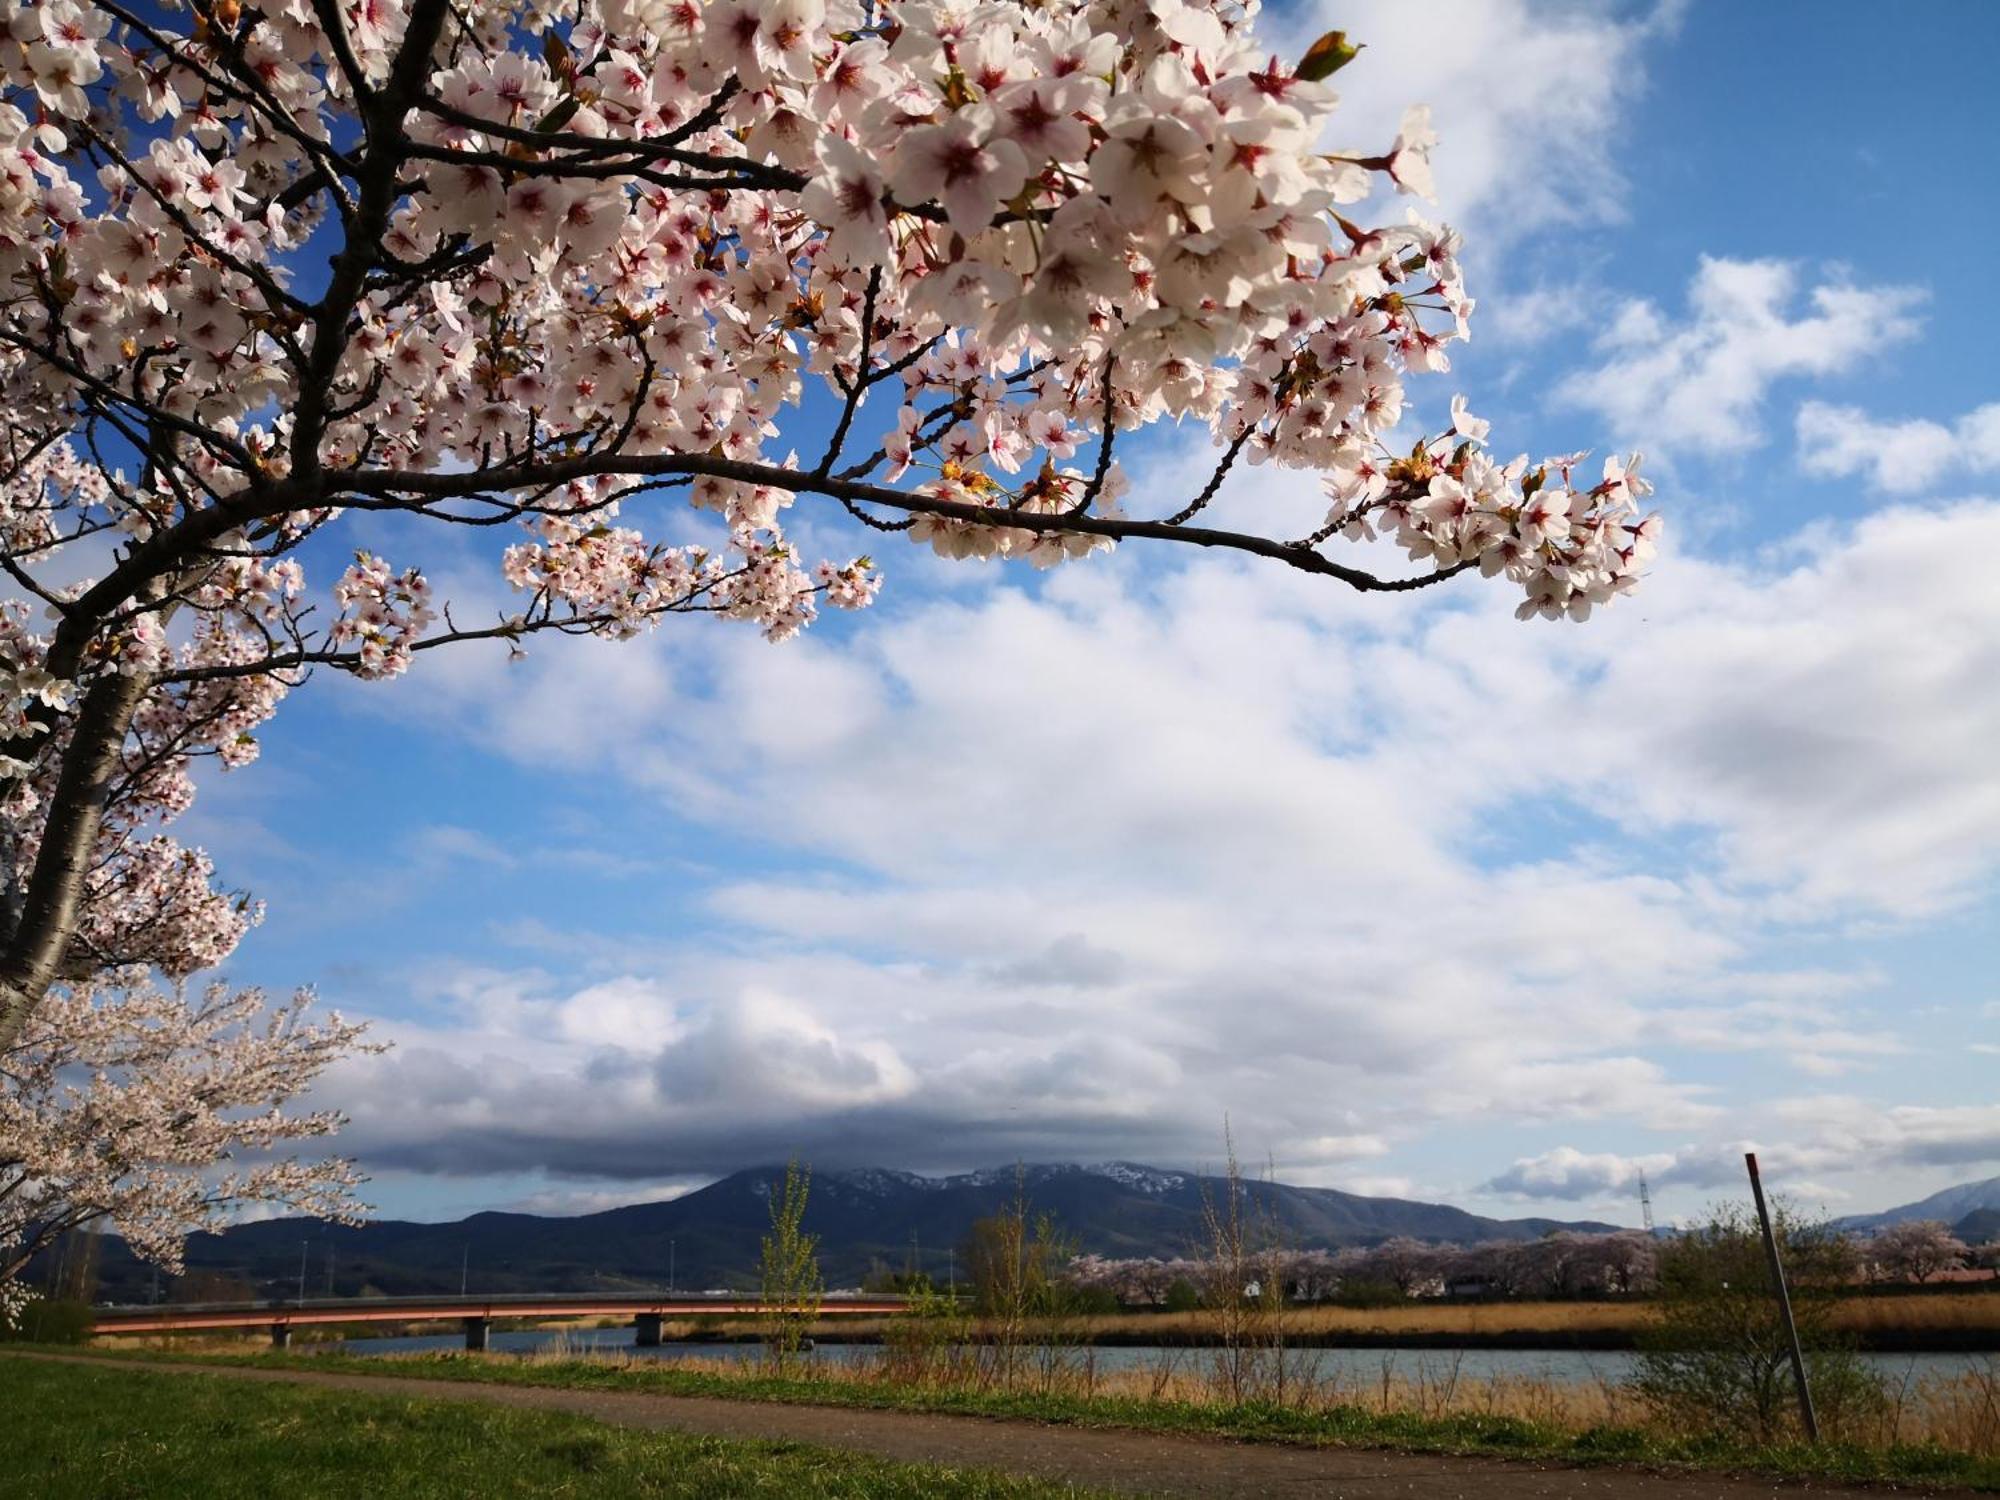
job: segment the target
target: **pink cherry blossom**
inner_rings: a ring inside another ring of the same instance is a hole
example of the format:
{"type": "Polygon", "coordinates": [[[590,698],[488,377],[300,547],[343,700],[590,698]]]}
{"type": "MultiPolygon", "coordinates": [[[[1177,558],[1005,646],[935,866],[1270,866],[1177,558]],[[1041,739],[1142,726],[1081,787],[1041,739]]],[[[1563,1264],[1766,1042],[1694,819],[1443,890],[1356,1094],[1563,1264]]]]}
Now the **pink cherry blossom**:
{"type": "Polygon", "coordinates": [[[985,228],[1025,183],[1028,169],[1026,155],[1014,140],[997,136],[994,112],[984,106],[970,105],[951,114],[942,124],[916,127],[902,136],[895,149],[890,179],[900,203],[918,203],[934,199],[944,207],[954,228],[968,237],[985,228]]]}
{"type": "Polygon", "coordinates": [[[169,831],[195,798],[194,765],[251,766],[262,725],[317,671],[377,680],[415,674],[436,648],[524,652],[545,631],[623,639],[702,613],[781,639],[878,596],[885,539],[959,559],[1069,567],[1124,541],[1229,548],[1365,592],[1432,587],[1463,573],[1504,581],[1528,616],[1578,619],[1636,587],[1660,540],[1636,460],[1496,460],[1461,398],[1444,433],[1404,431],[1406,413],[1437,410],[1409,378],[1445,369],[1473,314],[1454,230],[1419,219],[1354,223],[1378,184],[1428,196],[1436,138],[1420,106],[1381,155],[1325,155],[1338,100],[1271,53],[1252,8],[1214,0],[1053,0],[1032,6],[920,0],[886,9],[830,0],[377,1],[223,14],[23,0],[0,31],[0,268],[0,392],[5,404],[0,540],[17,593],[0,604],[0,846],[32,917],[0,927],[0,1049],[78,986],[187,975],[225,959],[260,912],[169,831]],[[1328,492],[1323,523],[1307,536],[1218,525],[1206,508],[1236,468],[1269,464],[1317,473],[1328,492]],[[1179,495],[1133,494],[1124,467],[1147,430],[1171,422],[1213,444],[1215,461],[1179,495]],[[440,557],[498,573],[501,608],[451,607],[431,582],[440,557]],[[1392,538],[1405,562],[1378,576],[1342,545],[1392,538]],[[803,556],[787,530],[836,538],[847,556],[803,556]]]}
{"type": "Polygon", "coordinates": [[[26,1298],[19,1277],[31,1259],[72,1229],[101,1225],[117,1232],[136,1255],[177,1273],[186,1235],[223,1228],[245,1206],[263,1204],[351,1223],[360,1212],[352,1194],[362,1180],[348,1161],[272,1155],[287,1144],[328,1136],[343,1122],[332,1112],[286,1112],[284,1107],[332,1063],[365,1050],[361,1028],[332,1015],[317,1023],[309,1019],[310,995],[302,992],[281,1008],[268,1009],[260,992],[215,985],[197,994],[140,986],[128,989],[84,988],[53,993],[14,1043],[0,1051],[0,1325],[9,1324],[26,1298]]]}

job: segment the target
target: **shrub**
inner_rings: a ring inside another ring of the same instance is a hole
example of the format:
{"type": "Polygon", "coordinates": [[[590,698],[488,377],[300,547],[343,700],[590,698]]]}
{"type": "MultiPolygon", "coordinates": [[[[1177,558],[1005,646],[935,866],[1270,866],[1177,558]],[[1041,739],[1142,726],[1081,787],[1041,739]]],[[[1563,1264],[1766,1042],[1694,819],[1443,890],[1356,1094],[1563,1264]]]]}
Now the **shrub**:
{"type": "MultiPolygon", "coordinates": [[[[1636,1389],[1658,1417],[1676,1428],[1767,1444],[1801,1437],[1788,1341],[1770,1278],[1767,1255],[1755,1216],[1742,1205],[1722,1205],[1703,1224],[1663,1246],[1659,1258],[1658,1319],[1644,1334],[1636,1389]]],[[[1830,1435],[1848,1431],[1878,1412],[1885,1398],[1881,1384],[1831,1325],[1831,1310],[1855,1264],[1851,1244],[1823,1223],[1803,1221],[1781,1204],[1774,1211],[1773,1228],[1792,1289],[1793,1310],[1822,1432],[1830,1435]]]]}
{"type": "Polygon", "coordinates": [[[12,1329],[0,1322],[0,1341],[17,1341],[59,1344],[85,1344],[91,1336],[94,1320],[93,1311],[88,1303],[76,1300],[39,1298],[26,1303],[12,1329]]]}

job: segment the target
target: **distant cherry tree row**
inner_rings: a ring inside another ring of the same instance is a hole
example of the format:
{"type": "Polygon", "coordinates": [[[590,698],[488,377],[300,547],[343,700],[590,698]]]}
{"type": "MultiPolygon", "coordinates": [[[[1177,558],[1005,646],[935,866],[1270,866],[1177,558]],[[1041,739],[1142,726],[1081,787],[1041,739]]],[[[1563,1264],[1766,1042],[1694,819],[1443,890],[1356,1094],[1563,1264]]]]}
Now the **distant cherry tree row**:
{"type": "MultiPolygon", "coordinates": [[[[1490,1241],[1473,1244],[1429,1243],[1401,1235],[1374,1245],[1329,1249],[1268,1248],[1253,1258],[1259,1291],[1276,1286],[1288,1301],[1313,1302],[1351,1298],[1453,1296],[1571,1298],[1646,1294],[1656,1289],[1659,1240],[1641,1230],[1621,1230],[1599,1234],[1559,1231],[1531,1240],[1490,1241]]],[[[2000,1276],[2000,1240],[1971,1247],[1939,1221],[1911,1221],[1843,1241],[1842,1279],[1856,1282],[1925,1284],[1962,1270],[1986,1270],[2000,1276]]],[[[1213,1267],[1202,1257],[1111,1258],[1085,1254],[1070,1262],[1065,1278],[1081,1289],[1104,1292],[1131,1306],[1169,1307],[1213,1282],[1213,1267]]]]}

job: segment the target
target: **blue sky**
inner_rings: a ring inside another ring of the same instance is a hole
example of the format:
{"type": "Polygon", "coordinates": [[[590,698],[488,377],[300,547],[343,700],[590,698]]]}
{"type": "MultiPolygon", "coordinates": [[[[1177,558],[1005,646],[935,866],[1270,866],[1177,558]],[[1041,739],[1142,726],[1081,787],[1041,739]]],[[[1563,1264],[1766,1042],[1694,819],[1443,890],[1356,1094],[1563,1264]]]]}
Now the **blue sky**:
{"type": "MultiPolygon", "coordinates": [[[[397,1047],[327,1081],[384,1213],[429,1218],[512,1204],[568,1210],[655,1196],[795,1150],[817,1161],[951,1171],[1026,1157],[1214,1163],[1226,1114],[1242,1151],[1294,1180],[1457,1201],[1482,1210],[1634,1218],[1641,1167],[1666,1215],[1734,1189],[1747,1142],[1783,1187],[1839,1211],[1874,1208],[2000,1169],[1995,867],[2000,861],[2000,599],[1985,561],[1999,536],[2000,400],[1981,273],[2000,208],[1985,190],[2000,106],[1983,73],[2000,40],[1991,5],[1701,4],[1659,8],[1409,0],[1270,15],[1287,44],[1338,24],[1370,47],[1342,76],[1341,141],[1380,145],[1407,101],[1436,107],[1441,210],[1470,237],[1476,335],[1453,371],[1412,388],[1426,417],[1463,390],[1505,452],[1644,447],[1673,538],[1643,593],[1583,627],[1514,624],[1496,588],[1360,601],[1264,568],[1129,549],[1044,578],[885,547],[882,604],[775,648],[729,626],[681,620],[636,643],[539,643],[525,664],[467,650],[384,686],[317,680],[271,724],[255,768],[207,780],[188,832],[271,907],[229,971],[277,989],[308,982],[397,1047]]],[[[474,602],[499,598],[488,556],[387,527],[366,539],[474,602]]],[[[1312,507],[1308,480],[1249,470],[1220,504],[1249,523],[1312,507]]],[[[1189,439],[1166,432],[1132,458],[1141,495],[1185,484],[1189,439]]],[[[854,551],[838,526],[805,522],[807,550],[854,551]]],[[[649,527],[677,539],[699,525],[668,511],[649,527]]]]}

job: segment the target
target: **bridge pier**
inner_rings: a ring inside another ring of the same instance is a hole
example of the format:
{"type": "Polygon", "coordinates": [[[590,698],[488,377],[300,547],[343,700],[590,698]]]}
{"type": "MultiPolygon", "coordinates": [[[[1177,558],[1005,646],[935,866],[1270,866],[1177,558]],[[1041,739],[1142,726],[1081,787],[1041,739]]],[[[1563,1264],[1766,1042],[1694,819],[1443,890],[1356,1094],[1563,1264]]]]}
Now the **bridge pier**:
{"type": "Polygon", "coordinates": [[[270,1328],[271,1344],[274,1351],[285,1351],[289,1349],[293,1327],[288,1323],[273,1323],[270,1328]]]}
{"type": "Polygon", "coordinates": [[[463,1321],[465,1340],[465,1349],[469,1352],[483,1353],[488,1351],[491,1319],[484,1317],[465,1317],[463,1321]]]}
{"type": "Polygon", "coordinates": [[[662,1333],[663,1315],[659,1313],[650,1313],[642,1312],[635,1315],[635,1346],[641,1348],[659,1347],[662,1343],[662,1333]]]}

